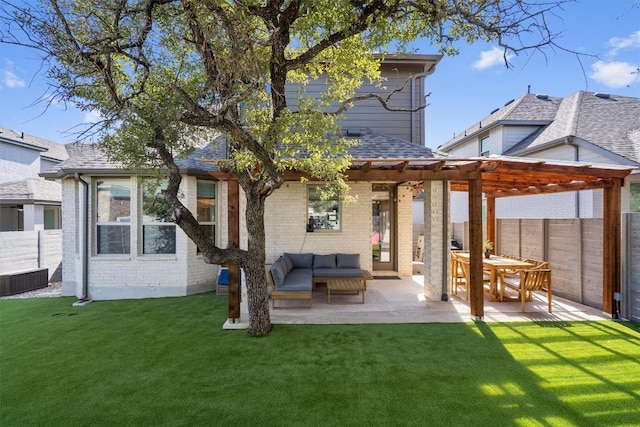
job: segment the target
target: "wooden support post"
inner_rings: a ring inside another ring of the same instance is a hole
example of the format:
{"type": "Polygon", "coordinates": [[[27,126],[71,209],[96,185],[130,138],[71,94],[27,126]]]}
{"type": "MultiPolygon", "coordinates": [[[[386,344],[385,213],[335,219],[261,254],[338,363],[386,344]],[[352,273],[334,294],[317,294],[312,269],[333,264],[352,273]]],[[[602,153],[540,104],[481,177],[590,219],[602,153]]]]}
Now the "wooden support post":
{"type": "Polygon", "coordinates": [[[495,212],[495,197],[487,197],[487,212],[486,235],[486,239],[489,241],[494,243],[494,248],[490,251],[495,254],[496,248],[495,212]]]}
{"type": "Polygon", "coordinates": [[[478,179],[469,180],[469,190],[468,194],[469,204],[469,225],[470,273],[469,296],[471,316],[476,320],[481,320],[484,316],[483,274],[482,263],[482,251],[483,247],[482,234],[482,182],[479,177],[478,179]]]}
{"type": "Polygon", "coordinates": [[[615,298],[616,293],[620,292],[621,270],[621,193],[622,179],[614,179],[611,187],[604,189],[603,229],[603,301],[602,310],[606,313],[611,314],[613,318],[618,318],[618,308],[615,298]]]}
{"type": "MultiPolygon", "coordinates": [[[[239,195],[239,184],[237,180],[233,179],[228,181],[228,245],[231,247],[239,247],[240,241],[240,235],[239,226],[240,222],[239,195]]],[[[229,282],[228,303],[229,319],[235,320],[240,318],[240,311],[241,289],[240,283],[241,279],[240,274],[240,266],[231,264],[229,267],[229,282]]]]}

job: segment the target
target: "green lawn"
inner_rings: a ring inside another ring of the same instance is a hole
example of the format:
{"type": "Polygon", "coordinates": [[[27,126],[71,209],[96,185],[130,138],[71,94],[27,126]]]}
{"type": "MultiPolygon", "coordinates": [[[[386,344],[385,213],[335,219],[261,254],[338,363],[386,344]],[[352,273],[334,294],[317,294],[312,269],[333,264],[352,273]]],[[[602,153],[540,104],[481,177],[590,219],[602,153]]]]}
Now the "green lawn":
{"type": "Polygon", "coordinates": [[[191,297],[148,300],[97,302],[81,307],[72,307],[73,298],[0,300],[0,424],[4,426],[228,426],[421,425],[444,426],[595,426],[640,425],[640,325],[612,322],[584,322],[477,324],[316,325],[276,325],[271,336],[253,339],[245,331],[226,331],[221,328],[226,316],[226,298],[205,294],[191,297]]]}

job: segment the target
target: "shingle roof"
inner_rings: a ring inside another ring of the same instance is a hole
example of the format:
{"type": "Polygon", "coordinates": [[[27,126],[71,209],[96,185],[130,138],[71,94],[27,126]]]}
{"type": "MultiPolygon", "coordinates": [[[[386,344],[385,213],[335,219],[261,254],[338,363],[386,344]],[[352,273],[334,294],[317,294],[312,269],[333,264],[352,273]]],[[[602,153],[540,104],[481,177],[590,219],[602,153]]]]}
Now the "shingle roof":
{"type": "Polygon", "coordinates": [[[532,149],[566,137],[574,137],[616,154],[634,162],[640,163],[640,98],[636,98],[610,95],[603,97],[591,92],[579,91],[562,100],[553,122],[540,131],[523,140],[504,153],[508,155],[516,155],[523,151],[532,149]]]}
{"type": "Polygon", "coordinates": [[[68,158],[68,156],[65,145],[24,133],[20,133],[10,129],[6,128],[0,126],[0,139],[10,142],[25,146],[30,146],[39,151],[41,151],[41,156],[50,158],[56,160],[62,161],[68,158]]]}
{"type": "Polygon", "coordinates": [[[52,203],[60,204],[61,200],[61,186],[58,182],[50,181],[46,181],[40,178],[34,177],[16,181],[7,182],[0,184],[0,202],[8,203],[6,202],[24,204],[37,202],[52,203]]]}
{"type": "Polygon", "coordinates": [[[446,150],[456,145],[472,135],[485,131],[491,127],[501,123],[512,123],[535,122],[541,125],[552,122],[562,101],[562,98],[527,93],[514,100],[507,102],[503,107],[496,110],[480,121],[459,134],[439,147],[440,150],[446,150]]]}
{"type": "MultiPolygon", "coordinates": [[[[398,138],[377,133],[369,129],[358,129],[358,134],[349,136],[343,131],[343,136],[360,140],[360,144],[349,148],[348,153],[355,158],[434,158],[433,152],[428,148],[398,138]]],[[[67,144],[69,155],[68,159],[40,175],[49,178],[56,178],[75,173],[120,173],[125,172],[121,164],[109,161],[103,151],[93,144],[67,144]]],[[[202,148],[197,148],[189,157],[182,159],[176,159],[177,164],[184,173],[205,173],[219,170],[217,164],[212,162],[204,162],[200,159],[221,159],[225,158],[223,139],[219,139],[219,143],[206,145],[202,148]]]]}

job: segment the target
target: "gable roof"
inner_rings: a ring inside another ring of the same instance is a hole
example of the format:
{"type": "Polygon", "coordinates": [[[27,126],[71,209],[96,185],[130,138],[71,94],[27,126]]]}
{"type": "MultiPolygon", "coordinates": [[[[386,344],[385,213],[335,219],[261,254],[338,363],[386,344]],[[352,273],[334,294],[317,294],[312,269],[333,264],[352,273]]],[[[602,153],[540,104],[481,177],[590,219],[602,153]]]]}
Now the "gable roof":
{"type": "Polygon", "coordinates": [[[570,137],[614,153],[636,164],[640,164],[640,98],[627,97],[580,91],[562,100],[553,122],[516,144],[503,154],[508,155],[519,155],[547,147],[551,143],[570,137]]]}
{"type": "Polygon", "coordinates": [[[519,125],[540,126],[537,130],[515,144],[500,154],[510,156],[523,156],[569,140],[574,143],[598,148],[619,156],[624,164],[640,164],[640,98],[628,97],[583,91],[579,91],[565,98],[558,98],[545,95],[526,94],[502,107],[439,147],[443,151],[447,151],[497,126],[515,126],[519,125]]]}
{"type": "Polygon", "coordinates": [[[64,145],[48,140],[24,133],[23,132],[19,133],[13,130],[0,126],[0,141],[32,149],[40,152],[40,156],[42,157],[51,159],[55,161],[62,161],[68,158],[68,155],[64,145]]]}
{"type": "Polygon", "coordinates": [[[446,151],[465,141],[469,138],[485,132],[494,127],[502,124],[519,125],[528,125],[533,124],[546,125],[552,122],[563,99],[540,94],[533,94],[527,93],[514,100],[507,101],[503,107],[495,109],[490,115],[484,118],[437,148],[440,150],[446,151]]]}
{"type": "Polygon", "coordinates": [[[5,204],[31,204],[35,203],[52,204],[60,204],[62,192],[60,183],[52,181],[47,181],[40,178],[34,177],[16,181],[7,182],[0,184],[0,203],[5,204]]]}

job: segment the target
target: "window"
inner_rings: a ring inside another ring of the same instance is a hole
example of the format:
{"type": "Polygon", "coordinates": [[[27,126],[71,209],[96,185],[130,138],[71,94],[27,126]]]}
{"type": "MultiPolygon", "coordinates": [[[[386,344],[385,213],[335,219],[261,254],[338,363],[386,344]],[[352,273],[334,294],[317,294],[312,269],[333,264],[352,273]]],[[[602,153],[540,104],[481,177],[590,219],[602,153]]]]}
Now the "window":
{"type": "Polygon", "coordinates": [[[130,203],[131,191],[129,178],[111,178],[109,179],[101,179],[96,182],[96,209],[97,243],[97,254],[130,254],[130,203]]]}
{"type": "Polygon", "coordinates": [[[308,185],[308,216],[307,231],[311,232],[315,230],[322,230],[339,231],[341,227],[340,214],[340,203],[337,197],[331,198],[327,200],[322,200],[321,191],[321,186],[317,185],[308,185]]]}
{"type": "Polygon", "coordinates": [[[488,157],[490,154],[490,142],[488,134],[487,136],[482,137],[480,140],[480,156],[484,157],[488,157]]]}
{"type": "Polygon", "coordinates": [[[630,211],[633,212],[640,212],[640,183],[631,183],[630,185],[631,201],[630,211]]]}
{"type": "Polygon", "coordinates": [[[216,187],[214,183],[209,181],[205,181],[197,180],[197,219],[202,229],[209,238],[215,243],[216,208],[216,187]]]}
{"type": "Polygon", "coordinates": [[[176,227],[172,220],[172,209],[162,194],[162,190],[166,189],[166,183],[160,184],[153,182],[145,182],[142,186],[142,214],[143,254],[176,254],[176,227]]]}

